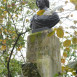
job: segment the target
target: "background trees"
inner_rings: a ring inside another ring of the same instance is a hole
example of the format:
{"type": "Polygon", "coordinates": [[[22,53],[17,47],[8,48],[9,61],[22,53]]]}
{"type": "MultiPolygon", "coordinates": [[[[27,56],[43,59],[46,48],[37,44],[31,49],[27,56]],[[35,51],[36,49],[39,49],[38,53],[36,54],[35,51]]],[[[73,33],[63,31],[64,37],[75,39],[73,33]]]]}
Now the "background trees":
{"type": "MultiPolygon", "coordinates": [[[[13,77],[18,76],[16,75],[21,74],[21,65],[24,61],[25,63],[25,57],[23,55],[23,51],[26,51],[26,47],[25,49],[26,43],[26,37],[28,34],[30,30],[29,25],[31,16],[37,12],[37,8],[35,4],[35,0],[16,0],[18,1],[14,0],[1,0],[0,3],[0,70],[1,68],[0,72],[0,76],[4,76],[13,77]],[[16,58],[20,53],[21,59],[19,56],[20,60],[19,62],[16,58]]],[[[71,70],[72,74],[75,75],[75,71],[72,69],[68,67],[67,69],[66,64],[67,64],[72,61],[77,59],[77,19],[76,15],[77,11],[76,12],[77,8],[77,1],[75,0],[61,0],[63,1],[54,0],[54,2],[53,2],[50,0],[51,2],[51,10],[53,9],[57,6],[58,7],[59,5],[57,4],[62,4],[62,8],[61,8],[57,10],[56,10],[60,16],[60,20],[61,20],[53,29],[55,34],[59,37],[61,42],[61,46],[62,60],[61,58],[62,66],[62,70],[65,75],[67,75],[67,72],[71,70]]],[[[50,33],[49,36],[52,36],[53,33],[50,33]]]]}

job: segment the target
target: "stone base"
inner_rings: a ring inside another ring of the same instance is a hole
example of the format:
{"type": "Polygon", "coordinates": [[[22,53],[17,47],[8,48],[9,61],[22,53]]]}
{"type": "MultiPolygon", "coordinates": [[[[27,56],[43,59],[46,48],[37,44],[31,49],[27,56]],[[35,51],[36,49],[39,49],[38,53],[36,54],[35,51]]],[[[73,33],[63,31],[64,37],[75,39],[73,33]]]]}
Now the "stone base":
{"type": "Polygon", "coordinates": [[[61,63],[60,50],[60,46],[59,39],[54,35],[53,35],[50,37],[48,37],[49,31],[45,30],[47,31],[45,31],[34,33],[28,36],[28,39],[27,42],[28,40],[27,45],[27,55],[26,56],[27,60],[27,64],[29,62],[35,64],[36,64],[38,72],[39,73],[41,77],[55,77],[53,76],[59,72],[61,72],[61,63]]]}

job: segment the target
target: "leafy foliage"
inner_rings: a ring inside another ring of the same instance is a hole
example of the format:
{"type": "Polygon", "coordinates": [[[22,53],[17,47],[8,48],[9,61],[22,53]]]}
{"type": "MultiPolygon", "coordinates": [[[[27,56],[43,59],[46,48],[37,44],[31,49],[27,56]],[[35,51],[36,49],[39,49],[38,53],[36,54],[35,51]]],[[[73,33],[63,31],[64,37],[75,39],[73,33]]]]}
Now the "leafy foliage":
{"type": "Polygon", "coordinates": [[[72,2],[75,6],[76,11],[77,9],[77,0],[70,0],[70,2],[72,2]]]}
{"type": "Polygon", "coordinates": [[[25,27],[25,23],[26,24],[28,20],[26,22],[26,14],[28,15],[27,11],[25,15],[23,12],[25,7],[26,7],[30,4],[27,4],[27,2],[23,0],[17,0],[19,1],[13,0],[1,0],[0,3],[0,59],[1,59],[0,63],[0,67],[1,71],[0,72],[0,76],[4,77],[5,76],[11,77],[8,75],[11,75],[13,77],[17,76],[19,72],[21,75],[21,66],[20,62],[18,62],[15,58],[16,55],[13,54],[18,52],[16,51],[21,51],[22,49],[25,45],[24,35],[27,31],[27,29],[29,28],[25,27]],[[11,58],[12,56],[12,60],[11,58]]]}
{"type": "MultiPolygon", "coordinates": [[[[37,10],[35,3],[36,5],[35,0],[0,0],[0,76],[2,77],[6,76],[7,77],[8,75],[9,70],[12,76],[13,77],[18,76],[16,75],[21,74],[21,63],[22,63],[21,61],[17,61],[15,58],[15,57],[19,51],[21,52],[25,45],[25,41],[24,37],[26,32],[29,31],[29,27],[28,29],[25,25],[28,25],[29,21],[30,20],[26,17],[33,15],[32,14],[36,12],[36,8],[37,10]],[[8,71],[7,65],[8,67],[8,63],[10,68],[8,71]],[[25,7],[28,10],[26,11],[25,12],[25,7]],[[13,53],[17,52],[16,53],[16,54],[13,53]]],[[[71,21],[73,22],[75,26],[71,26],[70,28],[65,27],[65,29],[63,25],[65,20],[63,19],[63,21],[60,21],[59,26],[60,24],[60,26],[53,29],[53,32],[49,33],[48,36],[49,37],[53,35],[54,34],[56,34],[60,40],[61,42],[61,52],[63,49],[63,53],[61,61],[62,63],[62,73],[63,73],[62,75],[66,76],[68,72],[72,72],[72,75],[76,75],[75,69],[70,68],[65,65],[71,61],[71,60],[76,60],[77,58],[77,31],[74,29],[77,29],[76,24],[77,26],[77,20],[72,19],[74,20],[71,21]],[[66,29],[70,29],[71,27],[74,32],[72,34],[65,30],[66,29]],[[72,58],[73,56],[73,59],[72,58]]],[[[69,4],[71,2],[72,3],[73,3],[75,7],[74,11],[76,11],[77,9],[77,0],[70,0],[70,2],[69,1],[66,0],[65,3],[65,5],[69,4]]],[[[71,10],[70,13],[64,17],[61,17],[64,18],[68,19],[66,20],[71,20],[70,17],[73,18],[73,15],[71,10]]],[[[62,7],[62,8],[58,10],[56,11],[63,13],[61,14],[66,14],[63,12],[66,12],[66,9],[62,7]]],[[[37,16],[38,15],[42,16],[45,11],[44,10],[41,10],[37,12],[37,16]]],[[[69,22],[65,23],[65,25],[69,26],[66,24],[69,22]]],[[[58,75],[59,74],[55,75],[58,76],[58,75]]],[[[60,19],[62,20],[61,18],[60,19]]]]}
{"type": "Polygon", "coordinates": [[[42,16],[40,15],[44,15],[42,14],[46,11],[45,10],[41,10],[37,12],[37,15],[42,16]]]}
{"type": "Polygon", "coordinates": [[[56,33],[59,38],[63,38],[64,34],[64,32],[62,28],[57,28],[56,33]]]}

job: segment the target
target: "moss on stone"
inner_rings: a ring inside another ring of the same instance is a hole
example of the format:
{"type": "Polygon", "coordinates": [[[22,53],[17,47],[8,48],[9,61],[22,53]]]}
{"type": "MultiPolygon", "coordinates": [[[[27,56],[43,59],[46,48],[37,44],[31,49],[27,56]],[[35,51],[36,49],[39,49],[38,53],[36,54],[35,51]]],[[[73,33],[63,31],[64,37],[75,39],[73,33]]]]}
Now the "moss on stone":
{"type": "Polygon", "coordinates": [[[32,35],[30,35],[30,42],[33,43],[34,43],[36,37],[32,35]]]}
{"type": "Polygon", "coordinates": [[[37,39],[36,38],[39,40],[42,34],[42,32],[35,32],[37,33],[33,33],[29,36],[30,38],[30,42],[33,43],[35,43],[33,42],[37,39]]]}

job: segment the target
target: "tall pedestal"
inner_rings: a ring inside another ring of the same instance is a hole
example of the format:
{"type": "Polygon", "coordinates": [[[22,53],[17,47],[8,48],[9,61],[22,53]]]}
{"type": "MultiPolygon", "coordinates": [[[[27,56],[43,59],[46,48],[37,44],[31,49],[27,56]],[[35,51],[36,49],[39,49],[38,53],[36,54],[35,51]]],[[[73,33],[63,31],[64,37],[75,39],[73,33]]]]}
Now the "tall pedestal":
{"type": "Polygon", "coordinates": [[[29,74],[30,71],[33,72],[35,69],[33,69],[33,71],[31,71],[31,68],[29,68],[32,63],[33,68],[36,67],[37,70],[36,72],[39,74],[39,76],[36,76],[33,74],[34,76],[32,76],[32,74],[31,74],[31,77],[54,77],[55,74],[59,73],[59,72],[61,72],[61,56],[60,56],[60,43],[59,43],[59,39],[55,35],[52,35],[51,37],[48,37],[48,33],[49,33],[48,31],[38,32],[37,33],[34,33],[28,36],[28,39],[27,39],[27,53],[26,54],[28,55],[26,57],[27,58],[27,61],[25,65],[27,66],[23,68],[25,69],[25,72],[24,73],[26,72],[25,77],[30,77],[27,74],[29,74]],[[28,68],[30,71],[27,71],[27,69],[24,68],[28,68]],[[34,66],[33,64],[35,64],[34,66]]]}

